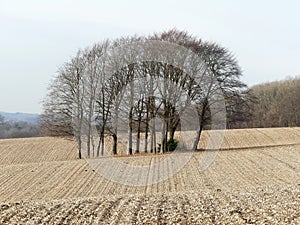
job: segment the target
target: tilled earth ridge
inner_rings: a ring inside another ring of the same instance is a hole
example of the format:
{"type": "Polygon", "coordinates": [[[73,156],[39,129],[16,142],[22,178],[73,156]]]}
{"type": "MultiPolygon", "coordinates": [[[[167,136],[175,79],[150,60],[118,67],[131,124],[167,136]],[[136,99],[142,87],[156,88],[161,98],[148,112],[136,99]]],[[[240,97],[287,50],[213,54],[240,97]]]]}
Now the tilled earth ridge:
{"type": "MultiPolygon", "coordinates": [[[[229,191],[240,190],[244,192],[256,190],[259,186],[283,186],[296,185],[300,184],[300,146],[294,146],[233,151],[220,151],[214,161],[207,170],[203,171],[199,170],[199,164],[206,153],[200,152],[193,154],[187,164],[177,174],[170,174],[169,179],[159,183],[150,183],[165,173],[169,173],[174,170],[174,165],[183,158],[184,154],[174,155],[172,161],[167,163],[163,161],[158,170],[151,173],[147,177],[143,177],[138,167],[134,173],[139,179],[146,179],[150,185],[146,186],[130,186],[108,180],[103,177],[83,160],[64,161],[10,165],[1,165],[0,170],[0,202],[8,202],[46,200],[73,198],[83,198],[96,196],[140,194],[145,194],[149,195],[169,192],[196,191],[214,192],[218,189],[225,191],[229,191]]],[[[157,162],[168,156],[164,155],[156,155],[158,156],[136,157],[128,157],[117,159],[127,164],[137,165],[141,164],[146,165],[157,162]]],[[[114,173],[118,171],[121,178],[130,178],[132,171],[121,171],[116,165],[106,172],[114,173]]],[[[100,161],[106,162],[106,158],[100,161]]],[[[101,163],[99,163],[100,169],[102,169],[101,163]]]]}
{"type": "Polygon", "coordinates": [[[300,186],[295,186],[283,187],[278,186],[272,187],[257,188],[257,190],[249,192],[241,192],[237,191],[229,192],[224,192],[219,189],[214,192],[192,192],[164,193],[152,195],[110,195],[97,198],[88,198],[42,201],[35,201],[8,203],[2,203],[0,210],[0,224],[300,224],[300,186]]]}
{"type": "MultiPolygon", "coordinates": [[[[15,164],[34,163],[55,161],[78,160],[78,155],[75,141],[71,139],[50,137],[39,137],[37,138],[2,139],[0,139],[0,165],[15,164]]],[[[300,144],[300,127],[295,127],[291,128],[265,128],[239,129],[226,130],[220,134],[224,135],[220,149],[223,150],[242,149],[262,147],[268,147],[293,145],[300,144]]],[[[207,149],[210,138],[215,138],[216,132],[214,131],[203,131],[201,138],[201,141],[198,146],[199,149],[207,149]]],[[[189,143],[193,143],[193,137],[196,136],[189,131],[175,133],[175,138],[180,139],[179,136],[186,139],[185,142],[189,143]]],[[[118,145],[118,153],[127,155],[127,144],[120,142],[118,145]]],[[[106,141],[108,146],[107,150],[112,149],[112,141],[109,137],[106,141]]],[[[96,141],[95,145],[97,146],[98,140],[94,140],[96,141]]]]}

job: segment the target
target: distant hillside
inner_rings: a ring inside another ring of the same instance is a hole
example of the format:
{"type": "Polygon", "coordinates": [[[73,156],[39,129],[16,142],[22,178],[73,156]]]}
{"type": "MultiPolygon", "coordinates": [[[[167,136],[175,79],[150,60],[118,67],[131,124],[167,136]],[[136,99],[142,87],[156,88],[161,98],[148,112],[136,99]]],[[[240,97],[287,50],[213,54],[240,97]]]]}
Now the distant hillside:
{"type": "Polygon", "coordinates": [[[1,114],[5,119],[7,121],[13,121],[18,122],[20,121],[29,123],[33,124],[37,124],[38,120],[39,114],[35,114],[25,113],[18,112],[14,113],[0,112],[0,116],[1,114]]]}

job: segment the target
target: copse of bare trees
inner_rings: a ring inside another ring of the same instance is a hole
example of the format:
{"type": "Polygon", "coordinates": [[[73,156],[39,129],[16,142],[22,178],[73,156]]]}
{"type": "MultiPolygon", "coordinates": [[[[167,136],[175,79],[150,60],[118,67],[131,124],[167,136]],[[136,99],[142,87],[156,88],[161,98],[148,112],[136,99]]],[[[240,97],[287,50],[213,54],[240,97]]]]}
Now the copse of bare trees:
{"type": "Polygon", "coordinates": [[[104,154],[107,149],[114,154],[118,154],[118,145],[120,141],[127,144],[127,154],[144,152],[161,153],[171,150],[176,146],[175,131],[186,128],[185,124],[190,123],[197,132],[192,146],[187,148],[196,149],[200,140],[202,130],[207,128],[218,129],[225,128],[221,126],[212,127],[212,120],[220,120],[220,124],[225,121],[226,117],[230,118],[230,124],[246,120],[248,116],[238,118],[237,114],[246,112],[250,115],[248,104],[251,95],[246,85],[240,81],[241,71],[236,60],[228,50],[214,43],[205,42],[192,36],[185,32],[171,30],[166,32],[145,37],[133,37],[123,38],[112,41],[104,41],[84,50],[80,50],[76,56],[62,66],[50,86],[48,95],[44,103],[44,111],[42,119],[44,129],[52,135],[68,135],[73,134],[78,144],[79,157],[81,158],[83,152],[86,157],[97,157],[104,154]],[[198,123],[184,121],[182,115],[189,106],[194,107],[197,114],[189,120],[194,120],[198,123]],[[113,141],[111,146],[106,143],[108,139],[113,141]],[[222,108],[223,103],[225,111],[221,114],[222,108]]]}
{"type": "Polygon", "coordinates": [[[253,117],[251,123],[249,123],[249,127],[289,127],[300,126],[300,78],[289,78],[282,81],[278,81],[257,85],[251,88],[254,94],[257,98],[257,104],[254,105],[254,110],[253,117]]]}

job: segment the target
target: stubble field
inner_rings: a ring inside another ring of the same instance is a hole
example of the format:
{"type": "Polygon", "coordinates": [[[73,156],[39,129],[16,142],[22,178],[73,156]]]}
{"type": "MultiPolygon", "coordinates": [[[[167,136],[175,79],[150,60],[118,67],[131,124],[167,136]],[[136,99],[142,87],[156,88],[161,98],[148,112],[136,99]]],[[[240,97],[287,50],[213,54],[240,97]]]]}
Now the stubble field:
{"type": "MultiPolygon", "coordinates": [[[[108,173],[117,173],[121,178],[132,177],[147,181],[148,186],[130,186],[107,179],[98,172],[109,158],[104,158],[99,160],[97,168],[92,166],[85,159],[78,160],[74,141],[56,138],[40,138],[0,140],[0,224],[118,224],[170,224],[174,223],[191,224],[272,224],[276,223],[287,224],[300,224],[300,128],[274,128],[268,129],[227,130],[220,152],[202,151],[194,153],[185,153],[157,155],[122,157],[115,158],[119,163],[112,164],[108,173]],[[124,170],[118,165],[150,165],[161,162],[155,171],[145,176],[137,166],[134,175],[131,170],[124,170]],[[153,182],[163,175],[170,173],[185,156],[190,158],[181,170],[162,182],[158,183],[153,182]],[[201,169],[201,163],[204,158],[211,155],[217,157],[206,171],[201,169]],[[169,157],[169,161],[163,160],[169,157]]],[[[203,134],[204,145],[209,132],[203,134]]]]}

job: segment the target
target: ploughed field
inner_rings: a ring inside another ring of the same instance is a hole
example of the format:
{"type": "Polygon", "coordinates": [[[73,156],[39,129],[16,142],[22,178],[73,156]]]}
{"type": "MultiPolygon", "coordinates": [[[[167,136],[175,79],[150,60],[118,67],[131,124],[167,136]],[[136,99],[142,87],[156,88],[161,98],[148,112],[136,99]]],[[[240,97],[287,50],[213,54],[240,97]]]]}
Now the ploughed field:
{"type": "MultiPolygon", "coordinates": [[[[272,128],[262,129],[229,130],[225,132],[223,143],[220,148],[225,151],[201,151],[193,153],[187,153],[117,157],[112,161],[107,157],[95,160],[78,159],[75,141],[59,138],[36,138],[0,140],[0,224],[105,224],[109,223],[118,224],[122,223],[129,224],[167,224],[172,223],[195,224],[245,224],[256,223],[273,224],[277,222],[283,224],[296,224],[300,222],[300,128],[272,128]],[[134,179],[148,185],[138,186],[126,185],[126,180],[134,179]],[[114,174],[120,178],[120,182],[115,182],[108,179],[102,174],[114,174]],[[146,165],[156,165],[155,170],[147,173],[141,168],[146,165]],[[175,173],[176,165],[186,160],[179,172],[175,173]],[[208,159],[212,162],[207,169],[203,168],[203,162],[208,159]],[[133,171],[123,165],[135,166],[133,171]],[[166,177],[160,183],[155,182],[162,177],[166,177]]],[[[204,148],[210,132],[204,132],[202,142],[198,148],[204,148]]]]}

